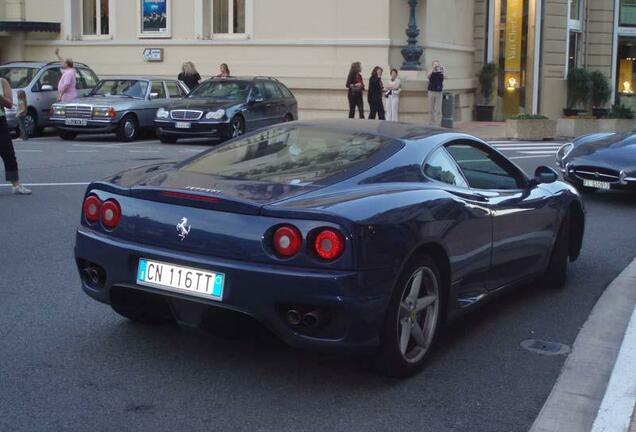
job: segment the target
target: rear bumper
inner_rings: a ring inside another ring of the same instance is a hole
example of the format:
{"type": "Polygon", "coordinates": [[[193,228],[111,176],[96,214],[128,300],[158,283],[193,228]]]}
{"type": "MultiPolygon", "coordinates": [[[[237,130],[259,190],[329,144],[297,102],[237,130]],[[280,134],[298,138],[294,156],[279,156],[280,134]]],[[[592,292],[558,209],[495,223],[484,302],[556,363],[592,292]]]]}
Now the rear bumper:
{"type": "Polygon", "coordinates": [[[176,127],[177,122],[170,120],[155,120],[155,124],[157,128],[157,134],[177,138],[187,138],[204,137],[213,138],[226,136],[230,125],[226,123],[208,123],[197,121],[190,122],[184,121],[184,123],[190,123],[191,127],[186,129],[176,127]]]}
{"type": "Polygon", "coordinates": [[[251,316],[266,326],[288,344],[299,347],[330,350],[359,352],[371,350],[379,344],[379,337],[391,291],[393,275],[388,271],[372,271],[356,272],[292,268],[173,252],[158,248],[115,240],[82,227],[77,233],[75,251],[78,264],[88,262],[101,266],[107,274],[103,286],[94,286],[82,277],[82,287],[87,294],[98,301],[109,304],[113,287],[149,292],[160,295],[168,301],[177,319],[192,325],[198,325],[204,314],[215,308],[228,309],[251,316]],[[138,262],[141,257],[206,270],[225,273],[226,279],[223,302],[137,285],[136,280],[138,262]],[[288,323],[284,314],[290,306],[305,305],[324,311],[330,318],[323,327],[309,330],[288,323]],[[383,285],[383,295],[367,296],[363,294],[366,290],[377,293],[379,284],[383,285]],[[186,319],[178,313],[179,308],[183,309],[184,304],[188,305],[189,315],[186,319]]]}

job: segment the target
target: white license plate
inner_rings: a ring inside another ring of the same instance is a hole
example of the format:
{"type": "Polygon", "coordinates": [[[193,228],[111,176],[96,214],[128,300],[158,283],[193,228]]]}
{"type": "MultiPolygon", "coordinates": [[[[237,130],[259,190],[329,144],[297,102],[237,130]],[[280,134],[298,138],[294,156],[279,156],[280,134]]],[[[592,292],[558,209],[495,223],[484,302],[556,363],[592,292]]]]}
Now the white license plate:
{"type": "Polygon", "coordinates": [[[606,182],[599,181],[593,180],[584,180],[583,183],[584,186],[598,189],[609,190],[611,189],[611,184],[606,182]]]}
{"type": "Polygon", "coordinates": [[[221,273],[212,272],[145,259],[140,259],[137,272],[137,284],[149,286],[176,292],[181,292],[217,301],[222,301],[224,288],[225,275],[221,273]]]}
{"type": "Polygon", "coordinates": [[[65,122],[66,125],[71,126],[87,126],[87,120],[81,119],[66,119],[65,122]]]}
{"type": "Polygon", "coordinates": [[[192,125],[188,122],[176,122],[175,127],[181,129],[190,129],[192,125]]]}

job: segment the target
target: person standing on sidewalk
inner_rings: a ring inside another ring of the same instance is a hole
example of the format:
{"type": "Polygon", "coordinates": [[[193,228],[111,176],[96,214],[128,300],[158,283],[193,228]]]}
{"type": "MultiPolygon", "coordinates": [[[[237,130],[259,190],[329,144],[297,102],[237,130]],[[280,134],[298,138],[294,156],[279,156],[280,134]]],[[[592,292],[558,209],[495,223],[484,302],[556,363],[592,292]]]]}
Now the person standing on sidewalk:
{"type": "Polygon", "coordinates": [[[444,69],[439,61],[437,60],[432,62],[432,69],[428,76],[429,81],[428,90],[429,109],[430,117],[430,124],[439,126],[441,121],[443,84],[445,78],[444,69]]]}
{"type": "Polygon", "coordinates": [[[68,102],[78,98],[76,78],[76,73],[73,60],[69,58],[63,59],[59,53],[59,49],[55,49],[55,54],[62,63],[63,67],[63,73],[58,84],[58,95],[57,102],[68,102]]]}
{"type": "Polygon", "coordinates": [[[186,84],[189,90],[191,91],[199,85],[201,77],[197,70],[195,66],[192,62],[189,61],[182,64],[182,72],[178,76],[178,80],[186,84]]]}
{"type": "Polygon", "coordinates": [[[354,119],[356,108],[358,109],[360,119],[364,119],[364,102],[363,104],[364,81],[361,72],[361,62],[354,62],[351,66],[349,74],[347,79],[346,86],[348,90],[349,114],[349,119],[354,119]]]}
{"type": "Polygon", "coordinates": [[[16,115],[19,124],[20,134],[20,138],[23,140],[27,140],[29,139],[25,121],[26,121],[27,109],[27,101],[26,94],[24,90],[19,90],[17,93],[17,99],[18,99],[16,115]]]}
{"type": "Polygon", "coordinates": [[[377,113],[379,120],[385,120],[385,111],[383,101],[384,86],[381,79],[383,71],[382,67],[376,66],[373,70],[369,81],[368,100],[370,108],[370,112],[369,119],[374,120],[377,113]]]}
{"type": "Polygon", "coordinates": [[[230,70],[228,64],[224,63],[221,63],[220,66],[220,73],[215,77],[220,78],[229,78],[231,75],[230,70]]]}
{"type": "Polygon", "coordinates": [[[18,167],[14,149],[5,115],[5,108],[11,108],[13,105],[13,99],[11,89],[7,80],[0,78],[0,156],[3,160],[5,171],[5,179],[12,184],[12,190],[14,194],[23,195],[30,195],[32,192],[21,184],[19,180],[18,167]]]}
{"type": "Polygon", "coordinates": [[[385,95],[387,98],[387,120],[396,122],[399,121],[399,97],[401,90],[401,81],[398,77],[398,73],[397,69],[391,69],[391,79],[386,83],[385,88],[385,95]]]}

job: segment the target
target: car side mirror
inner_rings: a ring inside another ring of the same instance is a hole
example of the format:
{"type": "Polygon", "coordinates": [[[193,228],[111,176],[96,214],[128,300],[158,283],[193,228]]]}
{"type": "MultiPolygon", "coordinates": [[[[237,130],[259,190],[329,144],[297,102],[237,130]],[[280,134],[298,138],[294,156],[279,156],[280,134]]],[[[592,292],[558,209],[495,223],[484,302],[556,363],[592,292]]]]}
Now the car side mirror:
{"type": "Polygon", "coordinates": [[[555,170],[550,167],[544,166],[539,166],[535,171],[534,177],[531,182],[533,186],[540,184],[548,184],[556,182],[559,178],[558,174],[555,170]]]}
{"type": "Polygon", "coordinates": [[[149,95],[150,100],[153,100],[159,98],[159,93],[150,93],[150,97],[149,95]]]}
{"type": "Polygon", "coordinates": [[[41,92],[42,91],[54,91],[54,87],[53,86],[48,84],[45,84],[40,87],[41,92]]]}

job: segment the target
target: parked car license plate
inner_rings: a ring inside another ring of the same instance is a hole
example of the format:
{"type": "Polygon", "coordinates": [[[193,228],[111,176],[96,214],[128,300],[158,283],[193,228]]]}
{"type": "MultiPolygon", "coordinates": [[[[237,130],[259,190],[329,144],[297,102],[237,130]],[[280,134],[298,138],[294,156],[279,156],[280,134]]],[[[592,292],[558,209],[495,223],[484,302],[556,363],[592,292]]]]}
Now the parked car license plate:
{"type": "Polygon", "coordinates": [[[610,190],[611,188],[611,184],[606,182],[599,181],[593,180],[584,180],[583,183],[584,186],[599,189],[610,190]]]}
{"type": "Polygon", "coordinates": [[[185,292],[197,296],[222,302],[224,289],[225,275],[221,273],[212,272],[176,265],[144,259],[140,259],[137,274],[137,283],[141,285],[145,285],[176,292],[185,292]]]}
{"type": "Polygon", "coordinates": [[[81,119],[66,119],[64,123],[68,126],[87,126],[87,120],[81,119]]]}
{"type": "Polygon", "coordinates": [[[190,129],[191,127],[191,123],[187,122],[176,122],[175,127],[181,129],[190,129]]]}

